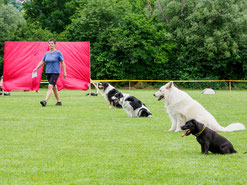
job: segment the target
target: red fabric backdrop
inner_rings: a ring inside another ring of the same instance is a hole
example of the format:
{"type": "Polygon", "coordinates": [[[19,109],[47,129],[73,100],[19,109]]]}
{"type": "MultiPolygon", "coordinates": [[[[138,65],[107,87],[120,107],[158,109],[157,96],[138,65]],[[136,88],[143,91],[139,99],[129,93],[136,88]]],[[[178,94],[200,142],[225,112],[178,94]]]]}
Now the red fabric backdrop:
{"type": "MultiPolygon", "coordinates": [[[[45,52],[49,50],[48,43],[46,42],[5,42],[4,59],[3,83],[1,88],[6,91],[25,90],[34,90],[38,92],[42,76],[43,67],[37,70],[38,75],[36,78],[32,78],[32,72],[33,70],[43,58],[45,52]]],[[[64,80],[63,75],[62,67],[57,83],[58,90],[64,89],[77,90],[87,90],[90,83],[90,42],[56,42],[56,49],[61,51],[63,55],[66,66],[67,78],[64,80]]]]}

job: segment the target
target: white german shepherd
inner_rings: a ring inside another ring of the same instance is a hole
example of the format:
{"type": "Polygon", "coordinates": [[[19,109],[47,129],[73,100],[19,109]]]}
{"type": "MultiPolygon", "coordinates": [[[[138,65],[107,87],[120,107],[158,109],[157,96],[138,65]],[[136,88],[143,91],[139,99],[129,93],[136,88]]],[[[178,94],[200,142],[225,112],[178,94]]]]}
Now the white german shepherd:
{"type": "Polygon", "coordinates": [[[194,119],[202,123],[206,126],[215,131],[233,131],[244,130],[245,128],[244,124],[239,123],[235,123],[231,124],[225,128],[219,125],[219,124],[213,116],[199,103],[195,100],[191,98],[188,94],[181,90],[180,90],[174,86],[173,82],[171,81],[160,88],[153,96],[158,97],[158,100],[165,99],[165,107],[170,117],[172,123],[171,127],[169,131],[173,131],[177,132],[181,131],[181,126],[182,126],[188,121],[194,119]]]}

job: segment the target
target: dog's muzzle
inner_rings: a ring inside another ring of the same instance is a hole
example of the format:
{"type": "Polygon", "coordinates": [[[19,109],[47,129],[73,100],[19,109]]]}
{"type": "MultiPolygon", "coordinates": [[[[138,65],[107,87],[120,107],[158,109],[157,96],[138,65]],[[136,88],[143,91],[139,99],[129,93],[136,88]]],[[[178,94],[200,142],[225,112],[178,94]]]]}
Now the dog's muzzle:
{"type": "Polygon", "coordinates": [[[181,137],[187,136],[191,134],[191,130],[189,129],[185,131],[185,132],[181,137]]]}
{"type": "Polygon", "coordinates": [[[154,94],[152,95],[155,97],[159,97],[158,100],[159,101],[165,97],[163,95],[159,96],[157,96],[154,94]]]}
{"type": "Polygon", "coordinates": [[[119,101],[118,98],[117,99],[114,95],[111,99],[116,103],[119,101]]]}
{"type": "Polygon", "coordinates": [[[165,97],[162,95],[158,98],[158,102],[159,101],[165,97]]]}

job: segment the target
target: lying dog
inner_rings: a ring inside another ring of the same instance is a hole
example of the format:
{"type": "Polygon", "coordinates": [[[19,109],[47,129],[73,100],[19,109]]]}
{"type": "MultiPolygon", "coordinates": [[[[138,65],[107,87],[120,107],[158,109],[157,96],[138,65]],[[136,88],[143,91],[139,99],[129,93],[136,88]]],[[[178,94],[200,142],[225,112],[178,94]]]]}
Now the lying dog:
{"type": "Polygon", "coordinates": [[[185,125],[180,128],[183,130],[187,130],[183,135],[183,136],[187,136],[191,134],[195,135],[197,140],[201,145],[201,152],[207,155],[209,150],[210,151],[213,153],[226,154],[236,153],[238,151],[234,150],[233,146],[230,141],[229,141],[224,137],[220,135],[216,132],[204,126],[204,124],[200,123],[193,119],[189,121],[185,123],[185,125]]]}
{"type": "Polygon", "coordinates": [[[152,114],[146,106],[146,105],[136,98],[135,97],[128,94],[124,94],[119,92],[115,94],[115,96],[111,99],[114,99],[118,101],[121,106],[122,104],[122,108],[126,111],[130,118],[131,117],[152,117],[152,114]]]}
{"type": "Polygon", "coordinates": [[[122,108],[122,106],[117,102],[119,101],[114,101],[112,98],[115,94],[119,92],[118,90],[108,83],[106,82],[102,82],[104,83],[100,83],[99,88],[103,88],[103,93],[105,99],[107,99],[105,100],[109,102],[110,106],[109,108],[122,108]]]}
{"type": "Polygon", "coordinates": [[[194,119],[204,124],[211,129],[215,131],[231,131],[244,130],[245,126],[241,123],[237,123],[231,124],[225,128],[219,125],[219,124],[216,120],[213,115],[212,115],[199,103],[195,100],[191,98],[188,94],[181,90],[180,90],[173,85],[173,82],[170,82],[160,88],[153,96],[158,97],[158,100],[165,99],[165,106],[172,123],[171,127],[169,131],[174,131],[176,132],[181,131],[181,126],[182,126],[188,121],[192,119],[194,119]]]}

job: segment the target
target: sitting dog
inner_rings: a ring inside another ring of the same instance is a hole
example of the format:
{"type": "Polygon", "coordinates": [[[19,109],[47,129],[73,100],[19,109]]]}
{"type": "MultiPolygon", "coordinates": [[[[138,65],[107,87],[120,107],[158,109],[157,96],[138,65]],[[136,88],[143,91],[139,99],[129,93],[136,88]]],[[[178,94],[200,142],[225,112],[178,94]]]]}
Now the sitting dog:
{"type": "Polygon", "coordinates": [[[122,108],[126,111],[130,118],[131,117],[152,117],[152,114],[146,106],[146,105],[139,100],[135,97],[131,95],[127,94],[124,94],[119,92],[115,94],[115,96],[111,99],[114,99],[118,101],[121,106],[122,104],[122,108]]]}
{"type": "Polygon", "coordinates": [[[103,93],[105,99],[107,99],[105,100],[109,102],[110,106],[109,108],[122,108],[122,106],[117,102],[119,101],[114,101],[112,98],[115,94],[119,92],[118,90],[108,83],[106,82],[104,82],[100,84],[99,88],[103,88],[103,93]]]}
{"type": "Polygon", "coordinates": [[[169,131],[173,131],[177,132],[181,131],[181,126],[182,126],[188,121],[192,119],[194,119],[202,123],[209,128],[215,131],[226,131],[228,132],[233,131],[244,130],[245,128],[244,124],[238,123],[233,123],[229,125],[226,127],[222,127],[216,120],[213,115],[206,110],[200,103],[195,100],[185,92],[181,90],[174,86],[173,82],[171,81],[163,86],[153,95],[159,99],[157,100],[165,99],[165,107],[170,118],[172,123],[171,127],[169,131]]]}
{"type": "Polygon", "coordinates": [[[238,151],[234,150],[233,146],[230,141],[229,141],[224,137],[220,135],[216,132],[204,126],[204,124],[200,123],[197,121],[193,119],[189,121],[188,120],[185,125],[180,128],[183,130],[187,130],[183,135],[182,137],[186,135],[187,136],[191,134],[191,133],[196,136],[197,141],[201,144],[201,152],[207,155],[209,150],[210,151],[213,153],[226,154],[236,153],[238,151]]]}

